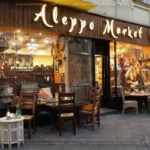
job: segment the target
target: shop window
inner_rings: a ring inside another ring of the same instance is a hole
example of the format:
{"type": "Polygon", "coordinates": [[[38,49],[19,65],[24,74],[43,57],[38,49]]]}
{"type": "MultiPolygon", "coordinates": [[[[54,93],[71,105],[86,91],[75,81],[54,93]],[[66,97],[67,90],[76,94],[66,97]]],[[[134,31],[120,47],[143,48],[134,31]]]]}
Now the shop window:
{"type": "MultiPolygon", "coordinates": [[[[115,95],[114,88],[116,84],[118,88],[120,86],[125,88],[126,94],[129,94],[135,90],[148,90],[147,88],[150,83],[150,54],[149,49],[150,47],[146,46],[130,44],[117,42],[116,47],[116,69],[115,66],[114,47],[114,43],[111,43],[110,46],[111,47],[110,54],[111,75],[111,81],[112,95],[115,95]]],[[[118,96],[120,94],[116,92],[118,96]]]]}
{"type": "MultiPolygon", "coordinates": [[[[7,29],[0,32],[0,79],[5,81],[4,83],[9,85],[9,86],[14,88],[14,92],[18,94],[20,90],[20,84],[24,83],[28,83],[37,82],[41,88],[46,87],[51,87],[51,92],[52,90],[53,96],[58,91],[57,87],[61,84],[63,93],[65,90],[65,79],[64,64],[63,59],[65,47],[64,37],[58,35],[53,33],[45,33],[47,32],[42,33],[37,30],[32,30],[29,34],[28,31],[24,29],[20,30],[16,30],[14,27],[14,30],[7,29]],[[8,31],[13,31],[9,32],[8,31]]],[[[30,90],[36,90],[30,87],[30,90]]],[[[0,93],[3,93],[3,90],[1,90],[0,93]]]]}

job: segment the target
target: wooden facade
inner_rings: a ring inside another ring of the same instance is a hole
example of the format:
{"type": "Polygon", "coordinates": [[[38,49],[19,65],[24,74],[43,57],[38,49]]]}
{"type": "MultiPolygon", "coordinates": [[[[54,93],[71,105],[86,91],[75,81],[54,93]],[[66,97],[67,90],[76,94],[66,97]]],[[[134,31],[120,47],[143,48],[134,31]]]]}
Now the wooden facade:
{"type": "Polygon", "coordinates": [[[134,31],[138,31],[142,27],[142,38],[131,38],[130,39],[128,35],[123,36],[122,34],[119,34],[117,39],[113,38],[113,37],[110,32],[103,35],[104,28],[105,28],[106,21],[107,19],[110,23],[112,19],[104,17],[86,13],[76,10],[59,6],[57,6],[58,8],[58,22],[56,25],[52,19],[52,11],[54,7],[55,6],[51,4],[47,4],[46,9],[46,21],[50,24],[55,26],[52,28],[47,28],[40,17],[38,21],[33,21],[35,18],[35,13],[40,13],[42,7],[44,3],[30,2],[26,1],[21,3],[17,1],[13,0],[13,1],[9,0],[5,1],[1,0],[3,1],[0,1],[0,25],[1,29],[4,27],[10,27],[28,29],[36,29],[49,32],[53,32],[64,35],[87,37],[89,38],[102,39],[113,41],[118,41],[137,44],[146,45],[150,45],[150,35],[149,28],[138,25],[117,20],[114,20],[114,32],[116,35],[116,29],[118,26],[121,30],[129,28],[134,31]],[[77,19],[77,23],[74,28],[72,32],[69,32],[70,27],[71,23],[69,18],[68,20],[68,24],[63,26],[62,22],[62,18],[65,16],[68,18],[72,17],[77,19]],[[78,34],[80,27],[80,19],[85,20],[86,22],[86,26],[83,30],[82,34],[78,34]],[[94,29],[90,31],[89,26],[90,22],[94,22],[94,29]]]}

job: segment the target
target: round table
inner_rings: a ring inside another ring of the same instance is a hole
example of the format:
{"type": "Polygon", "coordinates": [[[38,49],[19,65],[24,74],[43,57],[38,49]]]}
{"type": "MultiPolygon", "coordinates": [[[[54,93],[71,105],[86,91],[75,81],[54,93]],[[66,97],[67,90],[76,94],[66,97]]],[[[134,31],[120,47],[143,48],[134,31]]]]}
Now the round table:
{"type": "Polygon", "coordinates": [[[20,147],[20,143],[24,144],[24,118],[22,117],[18,119],[13,119],[9,120],[8,121],[6,117],[2,117],[4,118],[0,118],[0,137],[2,148],[4,148],[4,144],[8,144],[10,150],[11,148],[11,144],[16,144],[17,142],[18,147],[20,147]]]}

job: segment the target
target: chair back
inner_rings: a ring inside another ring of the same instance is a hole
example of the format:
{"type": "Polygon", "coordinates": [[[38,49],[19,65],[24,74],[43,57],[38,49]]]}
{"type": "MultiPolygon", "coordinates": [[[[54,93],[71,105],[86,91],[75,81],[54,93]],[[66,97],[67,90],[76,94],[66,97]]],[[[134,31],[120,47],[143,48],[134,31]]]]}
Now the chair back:
{"type": "Polygon", "coordinates": [[[93,112],[97,111],[98,113],[100,111],[101,99],[102,89],[101,88],[97,89],[95,88],[93,92],[93,112]]]}
{"type": "Polygon", "coordinates": [[[90,87],[89,89],[88,96],[88,100],[94,100],[94,95],[95,87],[90,87]]]}
{"type": "Polygon", "coordinates": [[[71,112],[75,113],[75,92],[71,93],[59,93],[59,115],[64,112],[71,112]]]}
{"type": "Polygon", "coordinates": [[[35,115],[35,109],[36,97],[36,93],[34,92],[21,92],[20,96],[21,102],[20,104],[21,110],[31,110],[32,111],[32,115],[35,115]]]}
{"type": "Polygon", "coordinates": [[[125,103],[125,99],[124,90],[123,88],[120,88],[121,95],[123,103],[124,104],[125,103]]]}

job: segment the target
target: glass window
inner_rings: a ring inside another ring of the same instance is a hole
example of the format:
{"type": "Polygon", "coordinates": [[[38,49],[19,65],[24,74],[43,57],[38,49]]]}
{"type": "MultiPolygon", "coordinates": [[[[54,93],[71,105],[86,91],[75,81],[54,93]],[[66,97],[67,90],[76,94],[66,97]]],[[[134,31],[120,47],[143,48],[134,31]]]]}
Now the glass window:
{"type": "MultiPolygon", "coordinates": [[[[128,94],[135,90],[140,90],[138,91],[146,90],[144,91],[148,90],[147,88],[150,83],[150,53],[149,51],[150,47],[146,46],[132,44],[126,43],[117,42],[116,47],[116,53],[115,52],[114,49],[114,44],[112,43],[111,42],[110,49],[111,47],[110,51],[111,79],[111,86],[113,90],[115,86],[116,84],[118,88],[119,86],[124,87],[126,91],[126,94],[128,94]],[[116,54],[116,68],[115,65],[115,54],[116,54]]],[[[112,89],[112,95],[114,95],[113,91],[112,89]]]]}
{"type": "Polygon", "coordinates": [[[135,0],[142,3],[149,4],[150,6],[150,0],[135,0]]]}

